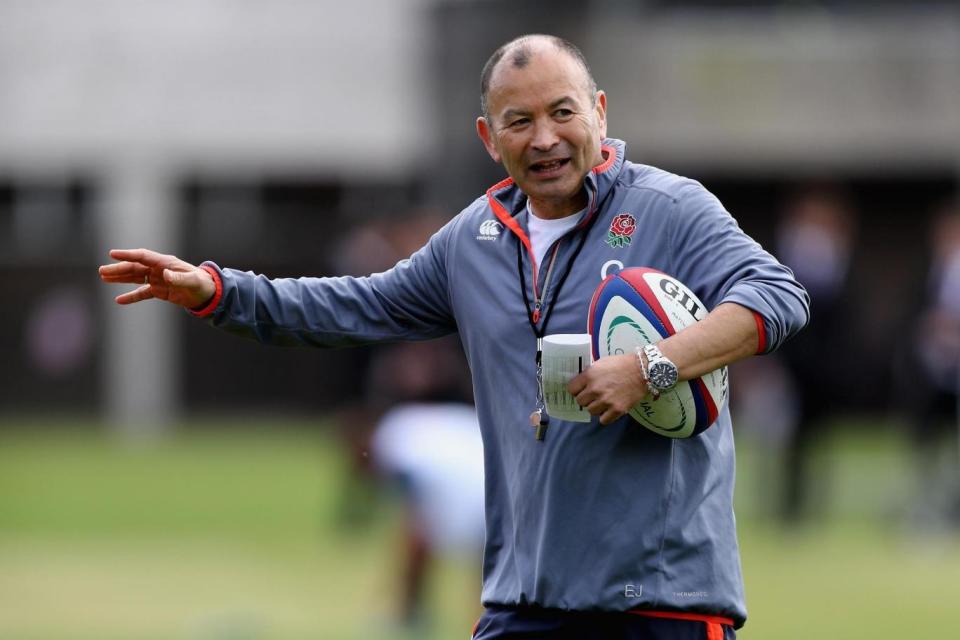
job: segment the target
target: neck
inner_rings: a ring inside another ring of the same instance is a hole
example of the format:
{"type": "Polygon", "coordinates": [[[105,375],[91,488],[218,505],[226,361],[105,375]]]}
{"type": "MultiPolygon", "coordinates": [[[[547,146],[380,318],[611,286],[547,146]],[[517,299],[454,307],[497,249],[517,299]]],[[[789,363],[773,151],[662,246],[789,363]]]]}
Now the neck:
{"type": "Polygon", "coordinates": [[[586,207],[588,197],[585,189],[582,189],[575,197],[559,201],[535,199],[531,198],[529,200],[530,208],[536,217],[548,220],[554,220],[563,218],[578,213],[586,207]]]}

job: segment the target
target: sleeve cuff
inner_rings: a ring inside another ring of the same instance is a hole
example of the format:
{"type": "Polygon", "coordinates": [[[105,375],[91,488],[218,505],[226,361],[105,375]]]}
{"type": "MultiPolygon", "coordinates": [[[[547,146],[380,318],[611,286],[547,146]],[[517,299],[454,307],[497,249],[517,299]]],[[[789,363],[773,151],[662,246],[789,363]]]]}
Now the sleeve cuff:
{"type": "MultiPolygon", "coordinates": [[[[753,311],[754,319],[757,327],[758,335],[758,345],[756,353],[761,354],[765,353],[767,346],[767,340],[764,319],[758,312],[753,311]]],[[[218,282],[218,298],[219,296],[219,280],[218,282]]]]}
{"type": "Polygon", "coordinates": [[[201,308],[195,309],[189,309],[189,312],[196,317],[206,317],[212,314],[217,307],[222,297],[223,291],[223,286],[221,277],[218,271],[214,267],[204,264],[199,267],[209,273],[212,277],[216,287],[214,295],[208,303],[201,308]]]}

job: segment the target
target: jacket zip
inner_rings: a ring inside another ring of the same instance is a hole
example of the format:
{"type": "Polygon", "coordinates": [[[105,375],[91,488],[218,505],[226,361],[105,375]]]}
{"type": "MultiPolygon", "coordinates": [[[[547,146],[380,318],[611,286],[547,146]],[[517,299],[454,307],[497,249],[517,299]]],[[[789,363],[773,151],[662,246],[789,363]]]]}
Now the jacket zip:
{"type": "Polygon", "coordinates": [[[548,291],[550,279],[557,256],[561,242],[569,235],[575,231],[580,227],[582,223],[588,221],[594,213],[595,199],[595,195],[591,193],[591,203],[583,222],[572,229],[565,234],[554,243],[551,259],[546,273],[541,291],[537,293],[536,270],[537,272],[535,261],[533,262],[534,282],[534,308],[532,315],[534,323],[538,323],[540,319],[542,304],[548,291]]]}
{"type": "Polygon", "coordinates": [[[538,296],[535,291],[533,318],[533,322],[539,323],[542,304],[545,296],[548,290],[550,279],[559,249],[561,239],[558,239],[555,244],[544,280],[542,288],[538,296]]]}

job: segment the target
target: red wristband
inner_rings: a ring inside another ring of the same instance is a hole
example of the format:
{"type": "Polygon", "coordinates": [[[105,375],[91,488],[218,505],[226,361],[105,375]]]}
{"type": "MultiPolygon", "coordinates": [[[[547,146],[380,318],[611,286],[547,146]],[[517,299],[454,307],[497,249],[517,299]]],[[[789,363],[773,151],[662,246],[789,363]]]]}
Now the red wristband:
{"type": "Polygon", "coordinates": [[[215,287],[215,293],[209,302],[201,308],[197,309],[189,309],[190,313],[198,317],[205,317],[213,313],[219,303],[222,296],[223,290],[222,280],[217,270],[209,265],[204,264],[200,267],[211,275],[214,281],[215,287]]]}
{"type": "Polygon", "coordinates": [[[767,345],[765,326],[763,317],[757,312],[753,310],[754,319],[757,327],[758,335],[758,347],[756,353],[761,354],[765,353],[767,345]]]}

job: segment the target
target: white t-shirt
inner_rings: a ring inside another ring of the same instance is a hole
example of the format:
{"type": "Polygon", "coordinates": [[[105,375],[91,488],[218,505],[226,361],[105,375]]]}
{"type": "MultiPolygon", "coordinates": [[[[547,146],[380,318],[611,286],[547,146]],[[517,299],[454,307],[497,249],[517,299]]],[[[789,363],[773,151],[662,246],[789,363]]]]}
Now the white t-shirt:
{"type": "Polygon", "coordinates": [[[555,241],[577,225],[581,220],[586,210],[558,219],[545,219],[537,217],[534,213],[528,199],[527,203],[528,219],[528,234],[538,267],[542,265],[545,254],[555,241]]]}

